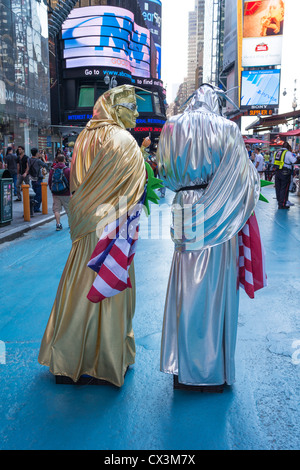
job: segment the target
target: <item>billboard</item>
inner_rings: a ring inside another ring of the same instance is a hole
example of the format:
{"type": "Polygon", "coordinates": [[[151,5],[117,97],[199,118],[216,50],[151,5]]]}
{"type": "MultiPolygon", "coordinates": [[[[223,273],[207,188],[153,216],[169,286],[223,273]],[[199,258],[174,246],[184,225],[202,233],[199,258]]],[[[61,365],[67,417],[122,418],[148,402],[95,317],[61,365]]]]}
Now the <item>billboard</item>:
{"type": "Polygon", "coordinates": [[[252,108],[258,108],[265,109],[278,107],[279,103],[280,77],[280,70],[276,69],[267,69],[265,70],[250,70],[242,72],[241,108],[251,109],[252,108]]]}
{"type": "Polygon", "coordinates": [[[242,67],[260,67],[280,65],[282,54],[282,44],[285,14],[285,0],[262,0],[260,1],[244,1],[243,16],[243,34],[242,67]]]}
{"type": "Polygon", "coordinates": [[[139,0],[139,4],[144,18],[147,26],[153,36],[155,44],[158,54],[158,78],[161,78],[161,38],[162,16],[162,4],[160,0],[139,0]]]}
{"type": "Polygon", "coordinates": [[[73,9],[62,26],[62,37],[64,44],[63,57],[65,61],[65,68],[69,69],[81,67],[109,67],[128,70],[133,76],[146,78],[150,77],[152,68],[151,61],[156,60],[156,51],[151,51],[151,37],[148,29],[136,24],[134,20],[134,15],[131,11],[121,8],[106,6],[92,6],[73,9]]]}

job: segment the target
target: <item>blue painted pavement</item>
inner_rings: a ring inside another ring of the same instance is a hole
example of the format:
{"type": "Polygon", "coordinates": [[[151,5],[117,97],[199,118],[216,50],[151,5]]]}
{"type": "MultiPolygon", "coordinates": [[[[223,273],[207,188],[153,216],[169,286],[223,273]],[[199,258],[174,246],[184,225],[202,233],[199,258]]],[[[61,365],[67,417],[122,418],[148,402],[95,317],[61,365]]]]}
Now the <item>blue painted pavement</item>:
{"type": "MultiPolygon", "coordinates": [[[[260,202],[256,212],[267,256],[268,287],[257,293],[255,300],[251,300],[241,290],[238,336],[236,356],[236,383],[221,395],[173,390],[172,376],[161,373],[159,369],[161,331],[165,296],[173,248],[169,235],[169,205],[173,198],[169,191],[159,207],[152,206],[151,225],[144,215],[141,225],[141,238],[135,260],[137,287],[137,302],[134,323],[137,350],[136,364],[129,369],[124,385],[120,390],[114,387],[57,385],[48,370],[37,362],[39,348],[59,282],[71,245],[68,229],[56,233],[53,221],[31,231],[22,238],[0,245],[1,270],[0,357],[0,448],[6,450],[66,450],[211,450],[298,449],[300,442],[299,418],[300,364],[300,268],[300,198],[292,195],[289,199],[296,204],[288,211],[277,211],[273,187],[262,190],[271,203],[260,202]],[[156,233],[157,224],[161,227],[161,233],[156,233]]],[[[67,227],[65,215],[61,221],[67,227]]]]}

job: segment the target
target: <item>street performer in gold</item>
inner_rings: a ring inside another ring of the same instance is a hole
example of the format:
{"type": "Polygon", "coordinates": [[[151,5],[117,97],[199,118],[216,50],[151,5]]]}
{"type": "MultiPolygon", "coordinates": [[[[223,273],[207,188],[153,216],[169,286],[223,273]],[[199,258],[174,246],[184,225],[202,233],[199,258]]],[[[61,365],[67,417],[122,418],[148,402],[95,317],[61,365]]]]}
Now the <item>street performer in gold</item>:
{"type": "Polygon", "coordinates": [[[95,302],[87,298],[95,278],[95,272],[87,266],[105,226],[116,218],[120,218],[137,205],[145,192],[146,176],[145,164],[141,150],[134,138],[126,129],[135,127],[138,114],[137,110],[135,88],[129,85],[124,85],[112,89],[103,94],[95,104],[92,118],[77,139],[73,155],[70,180],[71,199],[70,204],[70,229],[72,246],[58,289],[56,297],[42,342],[38,360],[42,364],[48,366],[55,376],[65,376],[77,383],[82,375],[106,381],[118,387],[122,387],[127,367],[135,362],[135,343],[132,325],[135,307],[135,280],[133,262],[128,269],[131,286],[114,296],[95,302]],[[127,202],[124,207],[124,197],[127,202]]]}

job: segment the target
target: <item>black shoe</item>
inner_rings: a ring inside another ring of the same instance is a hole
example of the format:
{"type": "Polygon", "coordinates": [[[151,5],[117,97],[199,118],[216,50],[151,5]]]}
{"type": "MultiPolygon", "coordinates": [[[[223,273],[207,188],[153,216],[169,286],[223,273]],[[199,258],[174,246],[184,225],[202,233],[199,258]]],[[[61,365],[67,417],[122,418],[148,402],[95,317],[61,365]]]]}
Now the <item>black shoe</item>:
{"type": "Polygon", "coordinates": [[[39,209],[34,210],[35,213],[39,213],[43,212],[39,209]]]}
{"type": "Polygon", "coordinates": [[[56,224],[56,231],[59,231],[63,229],[62,224],[58,223],[60,224],[56,224]]]}
{"type": "Polygon", "coordinates": [[[14,200],[15,202],[20,201],[22,201],[22,199],[20,198],[18,198],[14,200]]]}
{"type": "Polygon", "coordinates": [[[201,386],[197,385],[187,385],[183,384],[178,381],[178,377],[177,375],[173,375],[173,388],[176,389],[182,390],[197,391],[203,393],[223,393],[225,387],[225,383],[220,385],[205,385],[201,386]]]}
{"type": "Polygon", "coordinates": [[[278,206],[278,209],[283,209],[288,210],[291,208],[288,206],[278,206]]]}

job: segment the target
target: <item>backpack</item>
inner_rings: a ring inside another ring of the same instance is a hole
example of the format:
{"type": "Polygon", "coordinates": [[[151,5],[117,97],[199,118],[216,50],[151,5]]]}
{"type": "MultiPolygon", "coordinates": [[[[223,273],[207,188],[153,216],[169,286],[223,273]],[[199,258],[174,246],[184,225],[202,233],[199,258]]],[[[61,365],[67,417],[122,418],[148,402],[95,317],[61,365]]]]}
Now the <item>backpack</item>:
{"type": "Polygon", "coordinates": [[[32,178],[37,179],[40,175],[40,165],[38,159],[32,158],[29,161],[29,170],[28,172],[29,174],[32,178]]]}
{"type": "Polygon", "coordinates": [[[64,173],[64,171],[67,167],[66,166],[62,168],[55,168],[53,172],[52,179],[51,190],[53,194],[61,194],[65,192],[69,189],[69,183],[64,173]]]}

